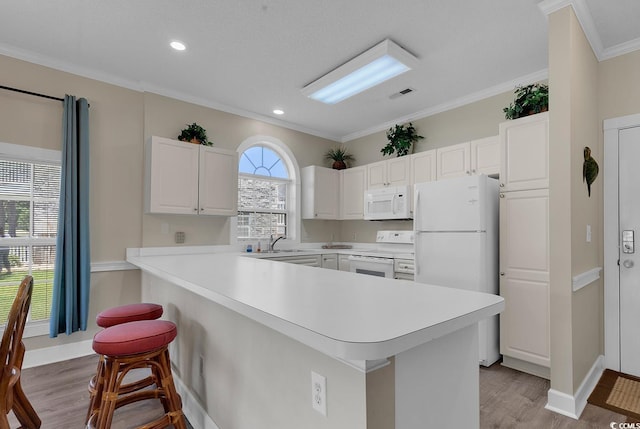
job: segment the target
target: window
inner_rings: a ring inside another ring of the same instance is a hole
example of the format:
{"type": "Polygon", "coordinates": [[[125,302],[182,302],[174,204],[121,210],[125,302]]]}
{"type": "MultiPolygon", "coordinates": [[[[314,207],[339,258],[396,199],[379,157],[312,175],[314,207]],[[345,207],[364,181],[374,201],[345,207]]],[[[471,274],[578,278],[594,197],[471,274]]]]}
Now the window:
{"type": "Polygon", "coordinates": [[[257,145],[249,148],[240,155],[239,162],[238,203],[237,236],[239,240],[266,239],[273,235],[287,235],[287,227],[288,205],[287,191],[290,181],[286,165],[276,152],[263,145],[257,145]]]}
{"type": "Polygon", "coordinates": [[[55,259],[61,170],[59,160],[59,152],[30,148],[1,144],[0,149],[0,323],[5,323],[19,284],[23,277],[28,274],[34,276],[34,287],[29,318],[29,322],[48,321],[50,312],[55,259]],[[45,158],[54,158],[50,160],[37,156],[32,160],[28,159],[31,152],[39,155],[46,154],[45,158]],[[21,155],[6,156],[7,148],[17,151],[21,155]]]}

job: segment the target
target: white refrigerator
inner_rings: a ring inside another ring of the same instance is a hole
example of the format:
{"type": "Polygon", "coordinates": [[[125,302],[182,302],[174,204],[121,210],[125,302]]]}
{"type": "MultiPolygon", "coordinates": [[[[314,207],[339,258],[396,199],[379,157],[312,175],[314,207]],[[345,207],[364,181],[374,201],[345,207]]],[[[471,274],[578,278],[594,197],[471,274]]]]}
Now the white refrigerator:
{"type": "MultiPolygon", "coordinates": [[[[483,175],[478,175],[417,184],[414,189],[415,275],[416,282],[457,288],[494,294],[499,294],[498,261],[498,227],[499,200],[498,181],[483,175]]],[[[479,322],[480,365],[489,366],[499,359],[499,336],[498,315],[479,322]]]]}

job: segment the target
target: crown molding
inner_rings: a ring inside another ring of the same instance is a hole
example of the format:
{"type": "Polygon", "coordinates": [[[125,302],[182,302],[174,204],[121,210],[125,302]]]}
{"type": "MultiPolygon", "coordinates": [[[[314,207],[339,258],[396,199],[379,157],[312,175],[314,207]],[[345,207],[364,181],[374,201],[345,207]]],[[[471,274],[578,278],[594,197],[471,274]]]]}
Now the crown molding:
{"type": "Polygon", "coordinates": [[[585,0],[545,0],[539,3],[539,7],[544,14],[548,17],[551,13],[568,6],[572,7],[587,39],[589,42],[596,57],[599,62],[632,52],[640,49],[640,38],[639,38],[606,48],[604,48],[603,44],[594,22],[593,17],[585,0]]]}
{"type": "Polygon", "coordinates": [[[312,129],[300,126],[253,112],[233,107],[195,96],[154,85],[148,82],[128,80],[115,75],[105,73],[94,69],[81,67],[70,63],[0,43],[0,54],[53,69],[110,84],[142,93],[149,92],[169,97],[177,100],[191,103],[247,118],[256,120],[333,141],[340,142],[340,136],[325,133],[312,129]]]}
{"type": "Polygon", "coordinates": [[[341,142],[344,143],[385,130],[399,123],[404,123],[421,119],[440,113],[470,104],[512,90],[518,86],[534,83],[548,78],[548,69],[544,69],[537,72],[522,76],[516,79],[502,83],[486,89],[441,104],[427,109],[422,110],[406,116],[400,117],[380,125],[347,135],[342,138],[341,142]]]}

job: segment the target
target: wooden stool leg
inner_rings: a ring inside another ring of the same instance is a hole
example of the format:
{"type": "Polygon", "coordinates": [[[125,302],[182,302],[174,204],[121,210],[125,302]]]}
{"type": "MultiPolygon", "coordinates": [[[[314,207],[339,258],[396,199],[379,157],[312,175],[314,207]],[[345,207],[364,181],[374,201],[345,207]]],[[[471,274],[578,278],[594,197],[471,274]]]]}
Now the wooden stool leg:
{"type": "Polygon", "coordinates": [[[85,426],[89,421],[91,415],[98,411],[101,401],[101,396],[103,387],[104,379],[104,357],[100,354],[97,369],[95,374],[90,380],[88,385],[88,389],[90,396],[90,400],[85,421],[85,426]]]}
{"type": "Polygon", "coordinates": [[[165,349],[158,357],[163,377],[160,382],[165,396],[168,410],[166,410],[171,422],[176,429],[187,429],[184,416],[182,409],[181,399],[176,390],[172,375],[171,366],[168,349],[165,349]]]}
{"type": "Polygon", "coordinates": [[[116,406],[118,391],[118,376],[120,365],[118,358],[105,357],[103,366],[104,378],[99,410],[97,412],[97,420],[96,429],[110,429],[116,406]]]}

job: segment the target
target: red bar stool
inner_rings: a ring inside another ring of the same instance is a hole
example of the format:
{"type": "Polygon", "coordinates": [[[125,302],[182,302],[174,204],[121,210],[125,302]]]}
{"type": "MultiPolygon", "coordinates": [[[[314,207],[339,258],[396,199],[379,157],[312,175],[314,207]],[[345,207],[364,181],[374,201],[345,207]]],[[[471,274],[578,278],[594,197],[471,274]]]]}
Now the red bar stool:
{"type": "Polygon", "coordinates": [[[88,428],[105,429],[110,428],[115,410],[119,407],[143,400],[160,399],[165,411],[163,416],[138,428],[138,429],[165,428],[171,425],[178,429],[187,429],[181,406],[181,400],[175,389],[171,369],[168,346],[176,337],[177,329],[174,323],[161,320],[149,320],[123,323],[105,329],[94,336],[93,345],[94,351],[102,356],[103,364],[98,366],[98,379],[103,379],[104,383],[97,383],[95,400],[100,405],[91,413],[88,423],[88,428]],[[129,370],[149,367],[155,379],[155,388],[138,390],[125,395],[122,391],[123,381],[129,370]]]}
{"type": "Polygon", "coordinates": [[[163,313],[163,308],[161,305],[152,303],[136,303],[109,308],[99,313],[96,318],[96,324],[99,326],[104,328],[128,322],[144,320],[155,320],[161,317],[163,313]]]}
{"type": "MultiPolygon", "coordinates": [[[[163,313],[163,306],[153,303],[136,303],[109,308],[99,313],[96,318],[96,324],[102,328],[106,328],[128,322],[147,320],[155,320],[161,317],[163,313]]],[[[88,389],[90,396],[90,401],[85,421],[87,423],[91,415],[100,405],[96,398],[97,384],[103,381],[98,379],[98,374],[102,373],[101,368],[104,361],[102,355],[99,360],[97,373],[89,380],[88,389]]],[[[152,375],[143,379],[121,386],[120,391],[125,394],[147,387],[155,383],[155,379],[152,375]]]]}

